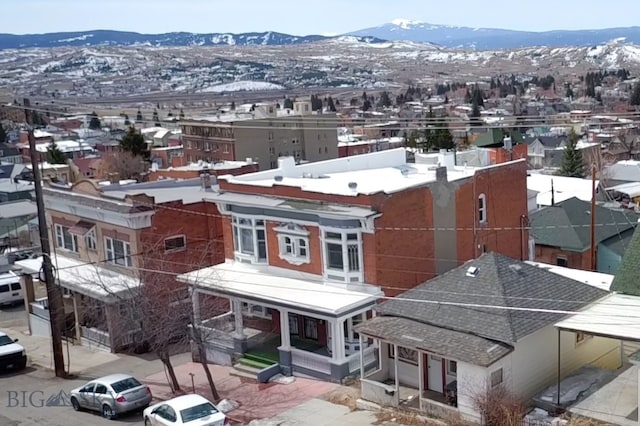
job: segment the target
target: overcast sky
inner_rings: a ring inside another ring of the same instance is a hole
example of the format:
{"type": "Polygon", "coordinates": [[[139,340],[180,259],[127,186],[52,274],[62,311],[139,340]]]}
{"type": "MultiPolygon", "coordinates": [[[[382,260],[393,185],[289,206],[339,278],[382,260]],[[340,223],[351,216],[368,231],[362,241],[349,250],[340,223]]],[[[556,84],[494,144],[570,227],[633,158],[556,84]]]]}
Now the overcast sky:
{"type": "Polygon", "coordinates": [[[426,0],[174,0],[6,0],[2,2],[2,22],[0,32],[17,34],[106,29],[124,30],[145,33],[157,33],[177,31],[202,32],[245,32],[270,30],[298,35],[317,34],[340,34],[389,22],[395,18],[403,18],[437,24],[542,31],[556,29],[590,29],[639,25],[640,0],[539,0],[532,2],[522,2],[510,0],[460,0],[454,1],[426,0]]]}

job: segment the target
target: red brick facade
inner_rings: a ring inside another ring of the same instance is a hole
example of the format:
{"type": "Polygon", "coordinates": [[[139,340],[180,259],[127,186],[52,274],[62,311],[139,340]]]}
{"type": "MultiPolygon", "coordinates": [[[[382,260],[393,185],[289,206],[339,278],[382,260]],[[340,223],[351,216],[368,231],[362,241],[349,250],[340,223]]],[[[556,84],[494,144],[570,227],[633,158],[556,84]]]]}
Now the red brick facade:
{"type": "Polygon", "coordinates": [[[591,263],[590,251],[588,250],[581,252],[566,251],[556,247],[537,245],[535,247],[535,260],[538,262],[554,265],[565,266],[571,268],[585,270],[592,270],[591,263]],[[566,264],[562,263],[566,260],[566,264]]]}

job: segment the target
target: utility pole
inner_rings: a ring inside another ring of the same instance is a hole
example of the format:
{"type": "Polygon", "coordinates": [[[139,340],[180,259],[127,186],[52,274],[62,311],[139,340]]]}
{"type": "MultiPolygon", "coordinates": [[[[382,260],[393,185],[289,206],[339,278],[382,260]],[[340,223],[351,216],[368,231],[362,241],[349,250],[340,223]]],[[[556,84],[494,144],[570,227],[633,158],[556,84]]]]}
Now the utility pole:
{"type": "Polygon", "coordinates": [[[25,117],[27,121],[28,129],[29,148],[33,174],[37,208],[39,228],[39,233],[43,263],[42,264],[42,271],[44,274],[48,303],[52,341],[53,363],[56,377],[66,377],[62,341],[62,333],[64,322],[64,303],[60,290],[56,285],[51,262],[48,230],[45,212],[42,188],[42,179],[37,156],[35,140],[31,123],[29,110],[25,108],[25,117]]]}
{"type": "Polygon", "coordinates": [[[595,163],[592,166],[592,189],[591,210],[590,215],[591,221],[591,225],[590,246],[591,268],[592,272],[596,270],[596,255],[595,232],[595,228],[596,224],[595,220],[596,210],[596,168],[595,163]]]}

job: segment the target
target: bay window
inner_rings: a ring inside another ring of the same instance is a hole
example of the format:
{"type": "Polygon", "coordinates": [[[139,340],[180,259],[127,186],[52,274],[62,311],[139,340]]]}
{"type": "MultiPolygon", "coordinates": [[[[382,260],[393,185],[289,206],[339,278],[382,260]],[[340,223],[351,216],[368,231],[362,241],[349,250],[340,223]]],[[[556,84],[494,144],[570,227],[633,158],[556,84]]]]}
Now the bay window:
{"type": "Polygon", "coordinates": [[[131,267],[132,265],[130,243],[111,238],[105,238],[105,245],[106,259],[109,263],[120,266],[131,267]]]}
{"type": "Polygon", "coordinates": [[[348,230],[323,230],[323,234],[325,276],[330,279],[346,282],[361,282],[363,279],[361,260],[362,253],[361,250],[362,243],[360,231],[348,230]]]}
{"type": "Polygon", "coordinates": [[[56,242],[57,247],[74,252],[78,253],[78,245],[77,236],[69,232],[70,228],[68,227],[56,224],[55,226],[56,242]]]}
{"type": "Polygon", "coordinates": [[[264,220],[249,218],[245,218],[234,216],[232,218],[234,251],[237,259],[241,261],[248,261],[252,263],[267,263],[266,231],[264,220]]]}

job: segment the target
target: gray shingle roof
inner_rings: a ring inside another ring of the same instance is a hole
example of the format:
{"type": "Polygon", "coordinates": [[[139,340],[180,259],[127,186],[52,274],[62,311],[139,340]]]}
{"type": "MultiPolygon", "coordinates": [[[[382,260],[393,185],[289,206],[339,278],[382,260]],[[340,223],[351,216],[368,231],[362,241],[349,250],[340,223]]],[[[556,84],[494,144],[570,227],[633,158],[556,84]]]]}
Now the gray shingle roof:
{"type": "Polygon", "coordinates": [[[555,323],[567,315],[557,313],[536,312],[508,309],[500,309],[494,307],[554,310],[563,311],[576,311],[609,293],[602,290],[554,273],[496,253],[486,253],[479,258],[466,263],[417,287],[379,305],[376,309],[380,315],[400,317],[477,336],[511,345],[542,328],[555,323]],[[468,270],[471,266],[477,268],[477,274],[469,277],[468,270]],[[458,306],[452,304],[483,305],[479,306],[458,306]],[[488,304],[495,308],[484,308],[488,304]]]}
{"type": "Polygon", "coordinates": [[[618,272],[616,274],[611,286],[611,290],[617,292],[630,295],[640,296],[640,281],[639,277],[640,265],[640,227],[637,227],[628,245],[618,272]]]}
{"type": "Polygon", "coordinates": [[[507,345],[479,337],[439,327],[432,326],[408,319],[393,317],[378,316],[355,327],[359,333],[394,343],[400,346],[418,349],[448,358],[481,366],[489,366],[511,352],[513,348],[507,345]]]}
{"type": "MultiPolygon", "coordinates": [[[[590,247],[591,203],[574,197],[552,206],[546,207],[530,214],[531,233],[537,244],[556,247],[566,250],[582,252],[590,247]]],[[[634,227],[637,222],[637,218],[619,211],[596,205],[596,242],[599,243],[634,227]]]]}

